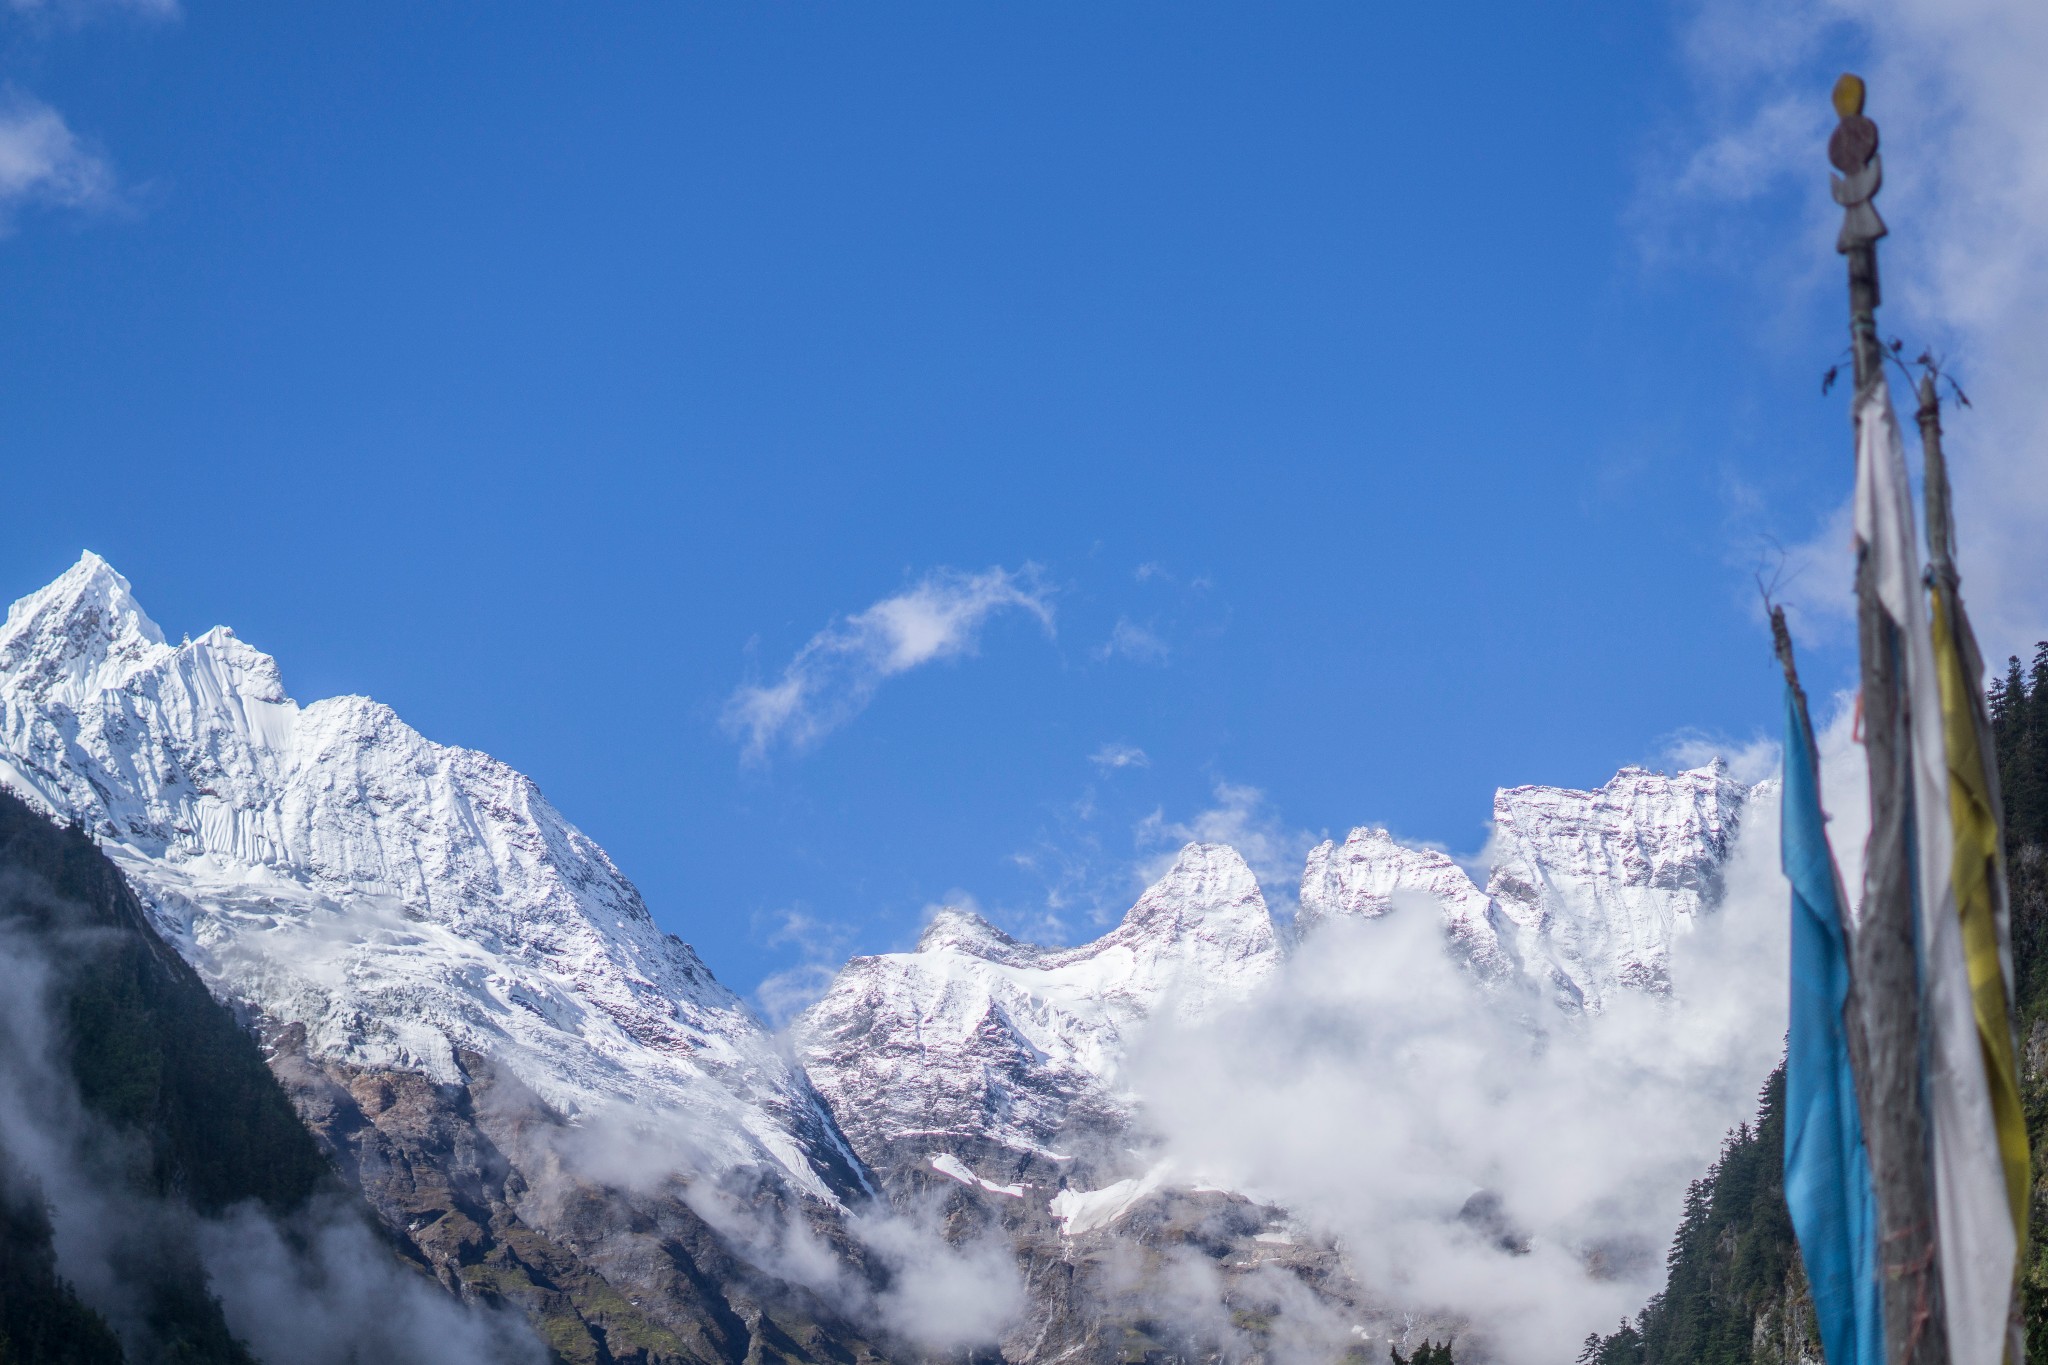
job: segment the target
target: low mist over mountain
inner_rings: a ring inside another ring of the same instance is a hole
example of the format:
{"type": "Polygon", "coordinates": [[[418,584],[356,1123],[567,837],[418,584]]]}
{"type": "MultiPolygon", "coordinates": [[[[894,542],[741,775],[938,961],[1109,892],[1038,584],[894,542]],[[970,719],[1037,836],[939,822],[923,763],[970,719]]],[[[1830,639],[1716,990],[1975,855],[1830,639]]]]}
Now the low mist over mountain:
{"type": "MultiPolygon", "coordinates": [[[[1649,1297],[1686,1190],[1772,1070],[1783,1026],[1773,788],[1739,782],[1719,763],[1670,776],[1629,768],[1594,792],[1518,786],[1495,796],[1492,845],[1474,866],[1367,827],[1309,853],[1295,918],[1277,922],[1246,860],[1225,844],[1191,843],[1110,932],[1085,945],[1020,943],[965,909],[939,911],[912,951],[853,959],[784,1036],[773,1033],[651,914],[628,878],[523,776],[483,754],[433,743],[368,698],[291,699],[276,662],[223,628],[172,644],[112,568],[90,553],[53,584],[15,604],[0,631],[0,783],[52,823],[33,836],[109,862],[100,899],[135,907],[128,935],[230,1012],[298,1163],[299,1186],[194,1197],[187,1225],[216,1296],[193,1299],[263,1359],[298,1361],[238,1306],[230,1270],[273,1237],[304,1255],[359,1255],[502,1360],[687,1361],[1330,1359],[1455,1334],[1460,1360],[1557,1361],[1649,1297]],[[345,1237],[291,1220],[316,1199],[360,1210],[345,1237]]],[[[53,1314],[92,1314],[140,1360],[153,1348],[72,1228],[82,1216],[45,1174],[42,1195],[17,1180],[9,1264],[41,1277],[53,1314]]],[[[88,971],[70,939],[43,937],[50,973],[88,971]]],[[[32,1134],[0,1129],[13,1167],[36,1171],[32,1134]]],[[[36,1017],[56,1042],[81,1036],[54,1002],[36,1017]]],[[[182,1119],[202,1131],[238,1120],[209,1106],[182,1119]]],[[[667,909],[671,925],[729,906],[667,909]]],[[[26,875],[16,840],[0,876],[26,875]]]]}

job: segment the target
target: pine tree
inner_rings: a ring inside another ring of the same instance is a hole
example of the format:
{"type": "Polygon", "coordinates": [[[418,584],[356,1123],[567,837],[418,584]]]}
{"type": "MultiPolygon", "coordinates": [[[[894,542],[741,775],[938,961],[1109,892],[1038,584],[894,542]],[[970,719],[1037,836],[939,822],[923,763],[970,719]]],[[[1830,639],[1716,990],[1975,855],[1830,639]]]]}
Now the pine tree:
{"type": "Polygon", "coordinates": [[[1412,1356],[1404,1357],[1397,1348],[1390,1343],[1389,1350],[1393,1365],[1454,1365],[1450,1339],[1440,1343],[1432,1343],[1425,1337],[1424,1341],[1417,1347],[1412,1356]]]}
{"type": "Polygon", "coordinates": [[[2027,692],[2015,761],[2024,798],[2017,819],[2008,812],[2009,843],[2015,847],[2026,844],[2048,844],[2048,641],[2037,645],[2027,685],[2027,692]]]}

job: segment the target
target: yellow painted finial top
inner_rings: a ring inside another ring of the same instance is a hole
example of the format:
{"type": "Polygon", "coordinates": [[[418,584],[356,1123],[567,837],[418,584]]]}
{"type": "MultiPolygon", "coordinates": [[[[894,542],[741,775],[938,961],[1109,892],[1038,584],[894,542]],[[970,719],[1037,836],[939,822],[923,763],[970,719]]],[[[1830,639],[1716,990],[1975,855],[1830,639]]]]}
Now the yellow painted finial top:
{"type": "Polygon", "coordinates": [[[1846,119],[1860,115],[1863,111],[1867,89],[1862,78],[1852,73],[1843,73],[1833,87],[1832,98],[1833,106],[1839,118],[1846,119]]]}

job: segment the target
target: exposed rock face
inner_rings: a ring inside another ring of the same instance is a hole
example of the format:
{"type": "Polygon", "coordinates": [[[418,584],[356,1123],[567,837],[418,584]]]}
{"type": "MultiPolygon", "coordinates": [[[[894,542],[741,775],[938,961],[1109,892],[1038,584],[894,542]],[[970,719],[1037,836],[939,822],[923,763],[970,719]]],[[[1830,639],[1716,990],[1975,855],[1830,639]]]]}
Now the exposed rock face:
{"type": "Polygon", "coordinates": [[[306,1123],[391,1229],[402,1234],[448,1290],[462,1297],[518,1305],[559,1358],[580,1364],[786,1361],[878,1362],[882,1359],[834,1306],[752,1264],[698,1212],[681,1181],[644,1189],[601,1183],[561,1157],[576,1134],[514,1079],[473,1053],[457,1059],[470,1075],[449,1085],[412,1070],[358,1067],[305,1052],[303,1030],[295,1026],[267,1038],[269,1061],[306,1123]]]}
{"type": "Polygon", "coordinates": [[[1749,789],[1718,763],[1669,776],[1628,767],[1593,792],[1529,786],[1501,790],[1494,802],[1495,845],[1487,893],[1502,918],[1512,925],[1515,949],[1528,970],[1542,977],[1566,1007],[1597,1009],[1618,989],[1667,990],[1671,945],[1721,898],[1721,875],[1749,789]]]}

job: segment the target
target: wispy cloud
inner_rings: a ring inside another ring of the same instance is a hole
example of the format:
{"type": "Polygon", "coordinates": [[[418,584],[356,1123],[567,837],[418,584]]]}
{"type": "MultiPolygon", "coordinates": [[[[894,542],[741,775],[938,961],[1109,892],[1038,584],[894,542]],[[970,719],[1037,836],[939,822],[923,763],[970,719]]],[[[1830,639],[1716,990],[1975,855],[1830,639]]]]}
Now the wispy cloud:
{"type": "Polygon", "coordinates": [[[1813,99],[1786,96],[1761,105],[1741,127],[1725,131],[1694,152],[1672,188],[1681,195],[1741,202],[1756,198],[1802,170],[1810,173],[1813,148],[1824,145],[1829,129],[1825,106],[1813,99]]]}
{"type": "Polygon", "coordinates": [[[116,202],[115,178],[109,165],[72,130],[57,110],[18,91],[0,95],[0,231],[6,231],[17,209],[36,204],[80,210],[107,208],[116,202]]]}
{"type": "Polygon", "coordinates": [[[781,1030],[828,992],[837,974],[837,967],[825,962],[805,962],[773,973],[763,979],[755,989],[755,1002],[764,1020],[774,1029],[781,1030]]]}
{"type": "Polygon", "coordinates": [[[1027,565],[1015,572],[997,566],[974,575],[944,568],[928,574],[910,588],[829,625],[810,638],[774,683],[742,685],[729,699],[723,719],[728,732],[742,740],[747,758],[757,762],[778,746],[800,752],[863,711],[883,681],[932,662],[975,653],[983,625],[992,617],[1015,609],[1034,617],[1051,634],[1054,616],[1050,593],[1035,566],[1027,565]]]}
{"type": "Polygon", "coordinates": [[[76,24],[106,14],[123,12],[155,20],[175,19],[183,13],[177,0],[6,0],[7,8],[28,19],[56,20],[76,24]]]}
{"type": "Polygon", "coordinates": [[[1167,641],[1151,627],[1137,624],[1126,617],[1119,617],[1108,639],[1090,652],[1098,661],[1119,657],[1136,662],[1164,664],[1170,658],[1171,649],[1167,641]]]}
{"type": "Polygon", "coordinates": [[[1775,740],[1761,734],[1745,741],[1732,739],[1695,729],[1683,729],[1667,737],[1664,742],[1663,761],[1670,767],[1687,770],[1705,766],[1717,758],[1727,765],[1731,776],[1739,781],[1752,784],[1777,776],[1781,767],[1782,746],[1775,740]]]}
{"type": "Polygon", "coordinates": [[[1105,773],[1132,767],[1149,767],[1149,756],[1139,747],[1126,743],[1105,743],[1090,758],[1090,762],[1105,773]]]}
{"type": "Polygon", "coordinates": [[[771,914],[755,916],[755,929],[768,947],[795,951],[801,961],[766,977],[755,990],[755,1001],[763,1017],[778,1031],[825,994],[846,958],[851,940],[849,926],[821,919],[803,907],[786,907],[771,914]]]}

